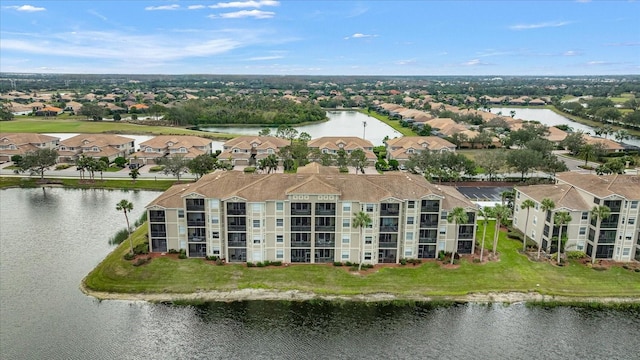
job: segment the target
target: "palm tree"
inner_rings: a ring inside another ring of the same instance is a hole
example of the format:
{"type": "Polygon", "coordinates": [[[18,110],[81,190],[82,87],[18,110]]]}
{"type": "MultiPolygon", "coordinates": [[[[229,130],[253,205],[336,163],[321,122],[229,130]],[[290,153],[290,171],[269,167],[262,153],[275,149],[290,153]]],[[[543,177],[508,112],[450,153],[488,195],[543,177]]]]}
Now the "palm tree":
{"type": "Polygon", "coordinates": [[[590,144],[585,144],[580,148],[579,152],[579,156],[585,159],[585,163],[584,166],[586,167],[588,164],[588,160],[595,157],[596,153],[596,149],[594,145],[590,144]]]}
{"type": "Polygon", "coordinates": [[[482,208],[478,209],[477,214],[480,217],[482,217],[483,227],[483,233],[481,245],[480,260],[481,264],[483,259],[484,246],[486,235],[486,230],[488,223],[488,217],[492,216],[492,208],[488,207],[484,209],[482,208]]]}
{"type": "Polygon", "coordinates": [[[498,204],[494,208],[492,212],[496,220],[495,231],[493,245],[493,255],[496,256],[497,250],[499,230],[502,220],[507,219],[510,214],[510,209],[506,205],[502,205],[498,204]]]}
{"type": "Polygon", "coordinates": [[[370,216],[364,211],[359,212],[354,214],[352,225],[355,228],[359,228],[360,233],[359,252],[360,263],[359,266],[358,271],[360,271],[362,266],[363,258],[363,246],[364,242],[363,235],[363,229],[371,224],[372,220],[370,216]]]}
{"type": "Polygon", "coordinates": [[[530,208],[534,207],[535,203],[530,199],[525,199],[522,203],[520,207],[522,210],[526,209],[527,213],[525,225],[524,235],[523,244],[523,252],[527,251],[526,250],[527,237],[528,221],[530,212],[530,208]]]}
{"type": "Polygon", "coordinates": [[[562,211],[554,214],[554,223],[559,226],[558,242],[557,261],[559,265],[561,262],[561,257],[560,259],[561,251],[562,228],[562,226],[568,223],[572,220],[572,218],[569,212],[562,211]]]}
{"type": "Polygon", "coordinates": [[[454,251],[453,249],[451,259],[451,264],[453,264],[455,255],[457,251],[458,244],[459,228],[459,224],[468,222],[468,217],[466,211],[461,207],[456,207],[448,214],[447,219],[448,222],[453,222],[455,226],[454,251]]]}
{"type": "Polygon", "coordinates": [[[130,213],[133,209],[133,203],[132,203],[125,199],[123,199],[118,203],[116,205],[116,210],[119,211],[123,211],[126,221],[127,225],[127,229],[129,236],[130,249],[130,253],[133,254],[133,246],[131,236],[131,231],[128,218],[128,212],[130,213]]]}
{"type": "MultiPolygon", "coordinates": [[[[611,214],[611,209],[605,205],[599,206],[594,206],[590,213],[592,217],[594,217],[597,221],[597,227],[599,231],[602,220],[609,218],[611,214]]],[[[595,256],[597,248],[597,242],[593,248],[591,256],[592,258],[592,263],[595,263],[595,256]]],[[[599,243],[599,236],[598,241],[599,243]]]]}
{"type": "MultiPolygon", "coordinates": [[[[544,213],[546,218],[548,212],[554,209],[555,208],[555,204],[551,199],[547,198],[543,198],[541,202],[541,209],[544,213]]],[[[539,259],[541,254],[542,242],[542,234],[540,234],[540,240],[538,243],[538,248],[537,259],[539,259]]]]}

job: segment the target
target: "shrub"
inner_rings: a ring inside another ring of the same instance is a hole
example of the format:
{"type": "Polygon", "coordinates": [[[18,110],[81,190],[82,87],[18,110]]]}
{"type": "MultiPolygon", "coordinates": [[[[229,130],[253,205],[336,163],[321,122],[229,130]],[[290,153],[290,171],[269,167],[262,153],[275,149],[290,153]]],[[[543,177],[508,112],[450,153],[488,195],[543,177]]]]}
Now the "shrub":
{"type": "Polygon", "coordinates": [[[149,172],[159,172],[163,170],[164,170],[164,166],[162,165],[158,165],[151,167],[149,170],[149,172]]]}
{"type": "Polygon", "coordinates": [[[216,261],[216,265],[224,265],[224,261],[220,258],[219,257],[216,261]]]}
{"type": "Polygon", "coordinates": [[[438,258],[440,261],[444,261],[447,256],[448,252],[447,254],[444,250],[440,250],[438,254],[438,258]]]}
{"type": "Polygon", "coordinates": [[[207,255],[206,260],[212,261],[216,261],[218,260],[218,256],[208,256],[207,255]]]}
{"type": "Polygon", "coordinates": [[[343,263],[342,262],[338,262],[337,261],[333,262],[333,265],[336,266],[343,266],[343,263]]]}
{"type": "Polygon", "coordinates": [[[403,258],[401,259],[400,260],[400,264],[402,265],[406,265],[407,263],[407,259],[403,258]]]}
{"type": "Polygon", "coordinates": [[[272,267],[273,266],[282,266],[282,261],[274,261],[270,263],[272,267]]]}
{"type": "Polygon", "coordinates": [[[109,244],[113,245],[122,243],[122,242],[128,238],[129,234],[126,228],[119,230],[113,237],[109,239],[109,244]]]}
{"type": "Polygon", "coordinates": [[[11,156],[11,161],[16,164],[18,164],[22,161],[23,157],[20,155],[15,155],[11,156]]]}
{"type": "Polygon", "coordinates": [[[271,263],[269,260],[264,260],[266,261],[263,261],[264,266],[268,266],[272,264],[271,263]]]}
{"type": "Polygon", "coordinates": [[[343,265],[348,266],[353,266],[353,263],[349,261],[348,261],[343,265]]]}
{"type": "Polygon", "coordinates": [[[255,173],[256,169],[255,167],[245,167],[244,170],[245,173],[255,173]]]}
{"type": "Polygon", "coordinates": [[[143,243],[136,245],[134,248],[134,254],[148,254],[149,252],[149,247],[148,243],[143,243]]]}
{"type": "Polygon", "coordinates": [[[67,169],[71,166],[68,164],[58,164],[57,166],[56,164],[55,170],[60,170],[67,169]]]}
{"type": "Polygon", "coordinates": [[[264,267],[266,266],[264,262],[257,262],[256,265],[258,267],[264,267]]]}
{"type": "Polygon", "coordinates": [[[473,261],[473,263],[480,263],[480,259],[478,258],[474,258],[473,261]]]}
{"type": "Polygon", "coordinates": [[[170,254],[176,254],[180,252],[175,249],[169,249],[168,252],[170,254]]]}
{"type": "Polygon", "coordinates": [[[140,257],[142,258],[138,258],[132,265],[137,267],[138,266],[144,265],[150,262],[151,260],[151,258],[147,257],[140,257]]]}
{"type": "Polygon", "coordinates": [[[566,252],[567,259],[581,259],[586,257],[587,256],[585,252],[581,251],[570,251],[566,252]]]}
{"type": "Polygon", "coordinates": [[[187,257],[186,253],[182,253],[182,251],[178,256],[179,259],[187,259],[187,257]]]}
{"type": "Polygon", "coordinates": [[[122,157],[118,157],[114,159],[114,164],[119,167],[122,168],[124,168],[127,162],[126,158],[122,157]]]}
{"type": "Polygon", "coordinates": [[[349,171],[347,167],[340,167],[339,170],[340,173],[348,173],[348,171],[349,171]]]}
{"type": "Polygon", "coordinates": [[[255,264],[251,262],[248,262],[246,263],[247,267],[253,267],[257,266],[255,264]]]}
{"type": "Polygon", "coordinates": [[[128,261],[129,260],[133,260],[135,258],[135,254],[133,254],[128,252],[124,255],[124,259],[128,261]]]}

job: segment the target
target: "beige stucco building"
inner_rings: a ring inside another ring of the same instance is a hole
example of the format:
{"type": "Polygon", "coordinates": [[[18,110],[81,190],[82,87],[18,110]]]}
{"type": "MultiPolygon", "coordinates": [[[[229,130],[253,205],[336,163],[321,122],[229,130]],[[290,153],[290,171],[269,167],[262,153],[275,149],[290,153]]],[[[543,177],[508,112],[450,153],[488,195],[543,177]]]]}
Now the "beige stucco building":
{"type": "Polygon", "coordinates": [[[453,187],[431,185],[423,177],[404,173],[391,173],[384,175],[363,175],[331,173],[316,164],[312,169],[323,169],[295,174],[247,174],[235,171],[219,171],[206,175],[195,183],[174,185],[147,206],[148,215],[150,250],[156,252],[185,249],[189,257],[218,256],[230,262],[259,261],[269,260],[290,263],[317,263],[343,261],[371,263],[396,263],[402,258],[435,258],[440,250],[451,251],[455,248],[455,226],[459,226],[457,252],[462,254],[474,252],[475,206],[453,187]],[[468,223],[455,225],[447,222],[447,213],[456,207],[463,207],[468,214],[468,223]],[[372,218],[372,225],[361,230],[353,227],[354,213],[366,212],[372,218]]]}

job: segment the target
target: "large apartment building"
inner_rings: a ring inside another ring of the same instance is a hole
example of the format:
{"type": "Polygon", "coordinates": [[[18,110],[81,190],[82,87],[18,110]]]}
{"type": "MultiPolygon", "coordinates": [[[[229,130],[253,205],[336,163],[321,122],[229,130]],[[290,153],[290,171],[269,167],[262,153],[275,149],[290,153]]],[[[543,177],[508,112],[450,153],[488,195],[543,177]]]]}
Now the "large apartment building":
{"type": "Polygon", "coordinates": [[[150,250],[154,252],[185,249],[189,257],[219,256],[230,262],[261,261],[268,260],[289,263],[318,263],[345,261],[371,263],[396,263],[402,258],[435,258],[440,250],[452,251],[456,243],[454,238],[458,233],[457,252],[462,254],[474,252],[475,218],[475,206],[453,187],[431,185],[423,177],[404,173],[391,173],[384,175],[364,175],[329,173],[326,168],[312,164],[313,171],[302,171],[297,174],[246,174],[236,171],[216,172],[203,176],[197,183],[175,185],[147,206],[150,250]],[[468,222],[463,224],[447,223],[447,213],[456,207],[463,207],[468,214],[468,222]],[[371,226],[361,229],[352,227],[354,215],[362,210],[372,218],[371,226]]]}
{"type": "Polygon", "coordinates": [[[635,258],[640,259],[639,217],[640,189],[640,177],[633,175],[614,175],[600,176],[593,174],[581,174],[573,172],[565,172],[556,175],[556,184],[526,186],[516,187],[513,225],[524,232],[526,226],[529,237],[538,243],[542,242],[542,248],[552,252],[558,251],[556,241],[551,241],[555,236],[556,240],[560,229],[553,222],[553,214],[559,211],[569,212],[573,220],[563,227],[562,233],[567,235],[566,251],[579,250],[596,259],[607,259],[626,262],[635,258]],[[610,217],[597,220],[591,213],[592,207],[606,205],[610,210],[610,217]],[[522,202],[528,198],[534,201],[535,207],[530,209],[528,226],[526,222],[527,211],[520,208],[522,202]],[[555,208],[549,211],[543,211],[541,204],[546,197],[555,203],[555,208]]]}

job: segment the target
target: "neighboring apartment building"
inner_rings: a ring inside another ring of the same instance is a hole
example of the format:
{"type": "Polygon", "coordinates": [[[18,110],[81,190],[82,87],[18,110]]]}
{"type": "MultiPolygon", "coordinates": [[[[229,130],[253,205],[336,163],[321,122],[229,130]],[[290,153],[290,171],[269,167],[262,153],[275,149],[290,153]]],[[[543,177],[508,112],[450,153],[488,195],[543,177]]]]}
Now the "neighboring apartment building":
{"type": "Polygon", "coordinates": [[[388,160],[394,159],[401,163],[406,162],[410,156],[423,151],[438,152],[455,151],[456,146],[450,142],[442,138],[435,136],[406,136],[398,138],[389,139],[385,142],[388,160]]]}
{"type": "Polygon", "coordinates": [[[24,156],[26,153],[34,151],[38,149],[56,149],[58,146],[60,138],[51,136],[33,133],[0,133],[0,162],[6,162],[10,161],[12,156],[17,155],[24,156]]]}
{"type": "Polygon", "coordinates": [[[58,162],[64,162],[73,163],[82,155],[98,159],[102,157],[107,157],[111,161],[118,157],[126,157],[134,151],[135,147],[135,140],[124,136],[108,134],[80,134],[61,141],[58,150],[58,162]]]}
{"type": "Polygon", "coordinates": [[[563,227],[562,233],[567,235],[567,243],[565,247],[568,251],[577,250],[584,251],[589,256],[598,259],[609,259],[626,262],[635,258],[640,260],[640,240],[638,236],[639,229],[640,177],[633,175],[616,175],[598,176],[594,174],[581,174],[573,172],[565,172],[556,175],[556,184],[546,185],[519,186],[515,188],[516,194],[513,225],[523,231],[527,227],[528,236],[538,243],[542,242],[542,248],[553,253],[557,251],[557,246],[552,239],[558,235],[560,227],[553,225],[553,213],[560,211],[569,211],[572,221],[563,227]],[[590,213],[593,207],[598,205],[607,205],[611,210],[611,216],[598,222],[590,213]],[[519,208],[525,199],[532,199],[536,205],[530,211],[528,227],[526,223],[526,210],[519,208]],[[541,203],[546,197],[555,202],[555,209],[545,213],[541,210],[541,203]]]}
{"type": "Polygon", "coordinates": [[[224,142],[222,153],[217,157],[221,161],[230,161],[234,165],[256,165],[258,161],[272,154],[277,155],[280,148],[290,145],[290,140],[285,139],[272,136],[242,136],[224,142]]]}
{"type": "Polygon", "coordinates": [[[141,143],[139,151],[134,153],[130,156],[130,163],[140,165],[151,164],[155,164],[158,158],[175,155],[182,155],[187,159],[193,159],[199,155],[212,153],[212,140],[195,136],[160,135],[141,143]]]}
{"type": "Polygon", "coordinates": [[[147,206],[150,251],[155,252],[166,252],[171,249],[185,249],[189,257],[219,256],[230,262],[282,261],[286,263],[320,263],[343,261],[371,263],[397,263],[402,258],[435,258],[440,250],[453,251],[455,242],[456,226],[447,222],[447,213],[456,207],[463,207],[468,214],[468,223],[459,225],[458,253],[467,254],[474,252],[475,218],[476,206],[454,188],[430,184],[423,177],[400,172],[383,175],[327,174],[326,168],[315,165],[311,167],[324,170],[313,173],[283,174],[247,174],[236,171],[219,171],[203,176],[197,183],[174,185],[147,206]],[[352,226],[354,215],[361,211],[367,212],[373,221],[371,226],[363,229],[361,238],[359,229],[352,226]]]}
{"type": "Polygon", "coordinates": [[[370,165],[374,165],[377,160],[377,156],[373,152],[373,145],[370,141],[357,137],[351,137],[346,136],[342,137],[322,137],[311,140],[307,143],[310,149],[318,149],[322,153],[326,153],[336,155],[339,150],[345,150],[346,154],[351,154],[352,151],[358,149],[363,150],[370,165]]]}

